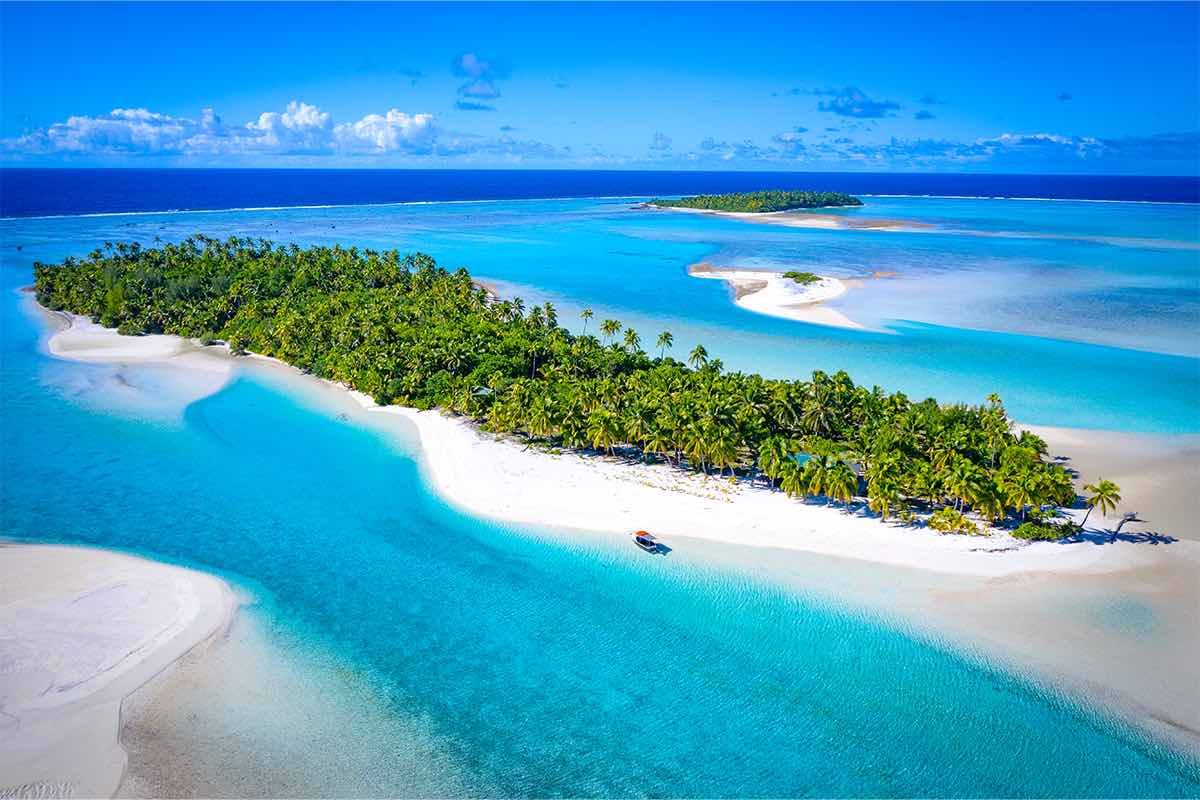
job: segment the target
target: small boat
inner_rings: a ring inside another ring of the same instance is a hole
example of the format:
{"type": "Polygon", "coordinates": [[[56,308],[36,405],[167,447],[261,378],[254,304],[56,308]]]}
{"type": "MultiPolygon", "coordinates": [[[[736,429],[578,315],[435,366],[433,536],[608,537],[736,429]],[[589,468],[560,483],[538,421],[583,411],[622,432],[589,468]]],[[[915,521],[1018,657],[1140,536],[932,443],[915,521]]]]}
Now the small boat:
{"type": "Polygon", "coordinates": [[[652,553],[659,553],[659,543],[653,535],[645,531],[636,531],[633,536],[635,544],[647,552],[652,553]]]}

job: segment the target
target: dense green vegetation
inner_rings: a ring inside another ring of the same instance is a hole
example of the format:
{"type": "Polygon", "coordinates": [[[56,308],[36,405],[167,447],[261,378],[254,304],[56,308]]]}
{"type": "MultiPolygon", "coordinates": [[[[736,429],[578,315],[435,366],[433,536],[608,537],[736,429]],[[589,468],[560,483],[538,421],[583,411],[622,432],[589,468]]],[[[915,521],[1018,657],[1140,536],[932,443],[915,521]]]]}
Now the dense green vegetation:
{"type": "Polygon", "coordinates": [[[800,285],[808,285],[820,281],[821,277],[813,273],[805,271],[788,271],[783,273],[783,277],[792,279],[796,283],[800,285]]]}
{"type": "Polygon", "coordinates": [[[46,307],[87,315],[126,334],[166,333],[228,343],[235,353],[250,351],[278,358],[315,375],[350,385],[383,402],[444,409],[480,420],[489,430],[525,435],[559,445],[666,461],[687,469],[736,473],[798,496],[816,496],[846,504],[861,496],[880,515],[911,520],[910,505],[944,506],[937,523],[947,530],[970,531],[960,513],[969,509],[990,520],[1025,516],[1029,508],[1073,503],[1075,495],[1068,473],[1045,460],[1046,444],[1028,431],[1015,435],[1000,399],[993,395],[982,406],[946,405],[855,385],[846,373],[815,372],[810,380],[773,380],[727,370],[698,344],[683,363],[666,355],[675,343],[669,331],[656,337],[657,358],[641,350],[639,333],[612,319],[599,323],[599,338],[586,332],[593,313],[584,311],[580,336],[559,327],[554,307],[492,298],[463,270],[445,271],[428,256],[320,247],[276,246],[267,241],[232,238],[225,242],[199,236],[152,250],[122,243],[58,265],[35,265],[37,299],[46,307]]]}
{"type": "Polygon", "coordinates": [[[756,213],[831,207],[862,206],[862,200],[842,193],[782,190],[763,191],[692,196],[675,199],[655,199],[650,201],[651,205],[663,207],[690,208],[733,212],[756,213]]]}

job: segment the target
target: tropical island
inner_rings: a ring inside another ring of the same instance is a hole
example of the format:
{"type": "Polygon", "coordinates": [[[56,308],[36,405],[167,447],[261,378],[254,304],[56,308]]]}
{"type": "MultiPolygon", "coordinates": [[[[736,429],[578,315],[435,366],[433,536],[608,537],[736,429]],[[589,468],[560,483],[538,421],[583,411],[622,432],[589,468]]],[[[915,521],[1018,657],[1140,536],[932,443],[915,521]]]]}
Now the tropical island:
{"type": "MultiPolygon", "coordinates": [[[[511,434],[559,448],[592,449],[693,471],[759,481],[790,496],[848,505],[860,496],[884,519],[923,520],[932,529],[950,533],[978,533],[982,521],[1008,524],[1019,539],[1059,539],[1077,532],[1053,510],[1077,501],[1070,473],[1046,459],[1046,442],[1028,431],[1016,433],[998,396],[980,405],[942,404],[855,385],[846,373],[815,372],[810,380],[777,380],[726,370],[698,344],[682,363],[668,355],[675,337],[665,330],[654,341],[655,356],[642,349],[639,333],[610,318],[598,324],[598,337],[587,332],[594,315],[585,309],[578,336],[559,326],[554,307],[492,297],[464,270],[446,271],[424,254],[289,245],[239,238],[224,241],[198,236],[151,250],[123,242],[56,265],[35,264],[35,293],[41,306],[88,317],[128,335],[167,333],[278,359],[307,373],[357,389],[380,403],[446,411],[477,422],[488,431],[511,434]]],[[[1089,488],[1088,504],[1108,511],[1120,498],[1116,484],[1101,480],[1089,488]]]]}
{"type": "Polygon", "coordinates": [[[803,190],[765,190],[761,191],[691,196],[674,199],[657,198],[649,201],[649,205],[664,208],[678,208],[753,214],[778,212],[791,210],[859,206],[863,205],[861,200],[852,196],[835,192],[819,192],[803,190]]]}

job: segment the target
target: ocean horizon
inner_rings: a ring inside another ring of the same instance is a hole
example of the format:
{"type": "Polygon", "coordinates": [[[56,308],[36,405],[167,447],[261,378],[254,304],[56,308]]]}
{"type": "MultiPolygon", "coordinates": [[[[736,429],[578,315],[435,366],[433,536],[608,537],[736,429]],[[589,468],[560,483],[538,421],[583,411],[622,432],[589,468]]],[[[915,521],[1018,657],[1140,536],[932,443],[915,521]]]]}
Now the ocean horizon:
{"type": "Polygon", "coordinates": [[[986,199],[991,198],[1200,204],[1200,176],[1078,175],[958,173],[585,170],[391,169],[134,168],[0,167],[0,217],[7,218],[172,211],[277,209],[310,206],[329,207],[421,202],[653,197],[777,188],[808,188],[880,196],[986,199]]]}

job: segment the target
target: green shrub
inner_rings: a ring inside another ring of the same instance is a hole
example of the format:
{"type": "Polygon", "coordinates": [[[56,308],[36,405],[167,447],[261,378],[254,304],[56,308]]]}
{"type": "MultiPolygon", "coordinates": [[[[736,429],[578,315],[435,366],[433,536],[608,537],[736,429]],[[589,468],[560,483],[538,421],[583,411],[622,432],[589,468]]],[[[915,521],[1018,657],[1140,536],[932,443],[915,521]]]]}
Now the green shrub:
{"type": "Polygon", "coordinates": [[[1035,521],[1026,521],[1013,531],[1012,535],[1016,538],[1031,541],[1057,541],[1076,534],[1080,531],[1079,526],[1070,523],[1062,524],[1053,524],[1035,521]]]}
{"type": "Polygon", "coordinates": [[[805,285],[815,283],[821,280],[820,276],[810,272],[802,271],[788,271],[783,274],[783,277],[792,279],[796,284],[805,285]]]}
{"type": "Polygon", "coordinates": [[[979,528],[961,513],[949,507],[938,510],[931,516],[927,523],[930,528],[945,534],[979,534],[979,528]]]}

